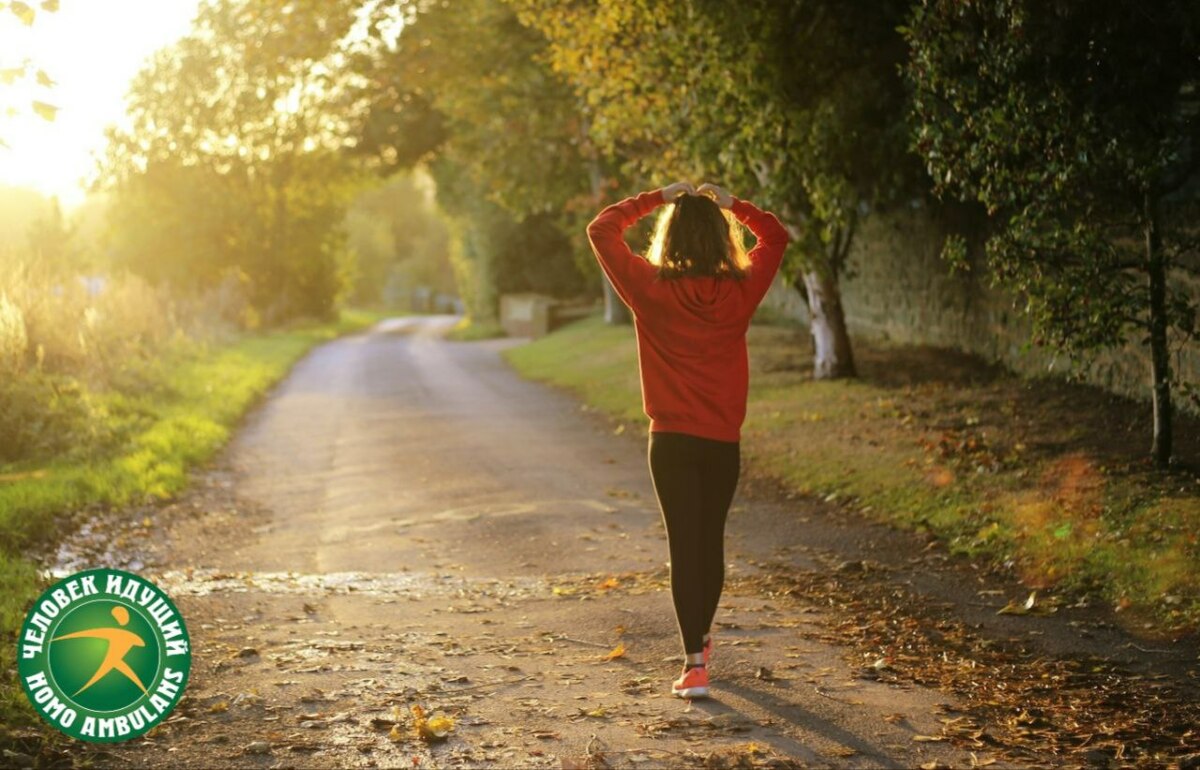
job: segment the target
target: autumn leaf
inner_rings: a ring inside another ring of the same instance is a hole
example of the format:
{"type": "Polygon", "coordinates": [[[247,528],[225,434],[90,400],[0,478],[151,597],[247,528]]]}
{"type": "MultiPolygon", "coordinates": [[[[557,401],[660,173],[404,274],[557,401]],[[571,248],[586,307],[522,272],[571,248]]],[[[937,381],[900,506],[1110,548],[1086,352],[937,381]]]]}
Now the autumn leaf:
{"type": "Polygon", "coordinates": [[[58,11],[60,4],[59,0],[44,0],[41,4],[42,10],[53,13],[58,11]]]}
{"type": "Polygon", "coordinates": [[[454,720],[450,717],[442,714],[437,714],[427,717],[422,707],[414,703],[411,707],[414,719],[413,725],[419,738],[428,742],[440,741],[446,739],[455,726],[454,720]]]}
{"type": "Polygon", "coordinates": [[[607,590],[618,587],[620,585],[616,577],[610,577],[598,584],[597,588],[601,590],[607,590]]]}
{"type": "Polygon", "coordinates": [[[21,20],[25,25],[32,25],[36,14],[33,8],[26,3],[19,0],[15,0],[9,4],[9,10],[21,20]]]}
{"type": "Polygon", "coordinates": [[[602,660],[612,660],[624,656],[626,651],[625,645],[622,641],[606,655],[602,656],[602,660]]]}
{"type": "Polygon", "coordinates": [[[36,79],[38,84],[45,87],[52,87],[56,85],[56,82],[43,70],[37,70],[36,79]]]}
{"type": "Polygon", "coordinates": [[[55,106],[39,101],[32,101],[32,108],[39,116],[48,121],[54,121],[59,108],[55,106]]]}
{"type": "Polygon", "coordinates": [[[25,71],[25,67],[14,67],[12,68],[4,68],[0,69],[0,81],[7,85],[11,85],[24,75],[25,71]]]}

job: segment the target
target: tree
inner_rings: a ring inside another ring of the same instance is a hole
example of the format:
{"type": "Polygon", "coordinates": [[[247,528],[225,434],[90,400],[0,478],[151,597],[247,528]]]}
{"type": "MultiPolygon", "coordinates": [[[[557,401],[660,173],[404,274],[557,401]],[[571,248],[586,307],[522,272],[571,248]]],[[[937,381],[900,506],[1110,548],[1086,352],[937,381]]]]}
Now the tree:
{"type": "MultiPolygon", "coordinates": [[[[1172,396],[1171,347],[1189,344],[1196,334],[1197,298],[1171,277],[1182,271],[1198,272],[1180,259],[1197,245],[1195,229],[1164,227],[1164,210],[1200,168],[1200,5],[1183,0],[1140,5],[1114,0],[1039,2],[1032,0],[926,0],[915,8],[905,33],[913,52],[905,73],[913,90],[914,142],[941,194],[982,203],[994,225],[985,245],[986,266],[996,284],[1013,289],[1031,317],[1036,341],[1081,356],[1143,338],[1150,351],[1154,416],[1152,454],[1157,465],[1166,466],[1172,453],[1172,396]]],[[[965,241],[953,238],[946,253],[956,264],[965,264],[965,241]]]]}
{"type": "MultiPolygon", "coordinates": [[[[600,277],[584,238],[584,225],[596,209],[594,169],[573,90],[539,60],[547,45],[541,34],[522,25],[510,8],[498,0],[462,0],[453,3],[431,2],[414,7],[396,41],[388,43],[362,71],[368,72],[374,98],[363,129],[363,147],[398,165],[437,160],[431,167],[438,183],[438,198],[460,228],[460,259],[494,260],[484,271],[504,289],[543,289],[557,294],[574,293],[582,276],[600,277]],[[496,230],[484,233],[485,223],[496,230]]],[[[487,291],[465,291],[466,296],[495,299],[496,284],[487,291]]],[[[491,313],[492,307],[473,307],[475,313],[491,313]]]]}
{"type": "Polygon", "coordinates": [[[435,210],[431,180],[421,173],[400,173],[392,176],[383,184],[360,194],[348,211],[347,224],[351,247],[356,254],[357,274],[353,296],[355,302],[369,305],[392,299],[396,291],[410,291],[418,288],[451,295],[455,289],[453,272],[449,259],[449,234],[445,223],[435,210]]]}
{"type": "Polygon", "coordinates": [[[796,244],[786,269],[809,302],[817,378],[852,376],[855,371],[838,286],[862,211],[888,203],[917,184],[917,169],[905,147],[903,88],[897,70],[904,57],[904,43],[894,28],[906,12],[906,2],[782,2],[755,0],[731,6],[709,0],[686,0],[665,6],[643,2],[558,3],[551,0],[511,0],[521,9],[522,19],[544,31],[551,42],[551,62],[574,83],[587,105],[592,136],[607,154],[632,159],[632,172],[661,181],[677,176],[712,176],[780,213],[796,244]]]}
{"type": "Polygon", "coordinates": [[[341,44],[354,22],[355,3],[308,0],[285,3],[258,3],[251,0],[208,0],[201,8],[192,32],[172,47],[160,51],[134,81],[129,98],[130,130],[113,129],[97,186],[113,191],[116,243],[126,263],[139,272],[183,289],[208,287],[232,269],[247,277],[253,304],[272,321],[303,314],[331,315],[349,277],[343,225],[344,211],[359,180],[344,151],[348,122],[340,110],[330,108],[345,91],[341,44]]]}

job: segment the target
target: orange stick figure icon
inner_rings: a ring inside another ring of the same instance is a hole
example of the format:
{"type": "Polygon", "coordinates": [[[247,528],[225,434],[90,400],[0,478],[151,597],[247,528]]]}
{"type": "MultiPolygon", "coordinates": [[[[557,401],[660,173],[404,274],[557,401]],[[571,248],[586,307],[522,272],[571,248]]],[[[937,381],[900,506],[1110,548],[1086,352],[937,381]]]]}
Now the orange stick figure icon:
{"type": "MultiPolygon", "coordinates": [[[[136,674],[123,659],[133,647],[145,647],[145,642],[140,636],[124,628],[99,627],[76,632],[57,637],[51,641],[56,641],[75,638],[94,638],[106,640],[109,644],[104,659],[91,679],[74,694],[77,695],[94,684],[111,671],[115,670],[126,676],[146,694],[147,690],[136,674]]],[[[120,626],[126,626],[129,621],[129,612],[125,607],[118,605],[110,610],[120,626]]]]}

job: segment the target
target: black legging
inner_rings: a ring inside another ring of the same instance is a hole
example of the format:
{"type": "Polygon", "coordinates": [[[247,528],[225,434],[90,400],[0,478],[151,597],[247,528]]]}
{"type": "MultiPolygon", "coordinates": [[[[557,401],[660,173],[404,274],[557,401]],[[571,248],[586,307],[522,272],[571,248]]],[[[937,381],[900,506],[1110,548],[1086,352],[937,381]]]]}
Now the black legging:
{"type": "Polygon", "coordinates": [[[649,439],[648,462],[669,542],[671,590],[685,653],[693,654],[702,652],[703,637],[712,623],[724,583],[724,530],[727,514],[738,482],[740,459],[740,443],[713,440],[680,433],[652,432],[649,439]]]}

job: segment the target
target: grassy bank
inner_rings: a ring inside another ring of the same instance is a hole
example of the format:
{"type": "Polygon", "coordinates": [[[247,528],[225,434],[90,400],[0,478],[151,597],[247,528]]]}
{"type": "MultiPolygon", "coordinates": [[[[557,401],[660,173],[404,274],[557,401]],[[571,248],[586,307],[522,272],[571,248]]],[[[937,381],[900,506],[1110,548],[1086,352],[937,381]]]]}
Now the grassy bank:
{"type": "Polygon", "coordinates": [[[122,436],[122,440],[103,443],[113,450],[87,459],[0,466],[0,651],[7,673],[0,685],[0,723],[14,727],[36,720],[16,683],[12,667],[14,639],[26,608],[42,587],[38,571],[25,554],[54,542],[55,534],[85,507],[97,504],[115,506],[146,499],[168,497],[184,487],[189,468],[209,458],[224,444],[244,412],[315,344],[372,324],[379,314],[348,311],[335,323],[303,325],[268,333],[243,336],[227,344],[180,348],[144,374],[136,392],[107,391],[89,394],[96,419],[112,424],[94,426],[102,433],[122,436]]]}
{"type": "MultiPolygon", "coordinates": [[[[1173,632],[1195,627],[1200,616],[1200,482],[1194,473],[1157,474],[1145,461],[1149,444],[1149,407],[1062,382],[1023,380],[971,358],[936,349],[855,344],[860,380],[815,383],[811,378],[811,344],[801,328],[757,325],[750,332],[752,383],[742,447],[749,475],[774,478],[795,492],[844,504],[901,527],[928,530],[956,551],[1014,569],[1030,587],[1111,603],[1137,629],[1173,632]]],[[[607,327],[594,317],[505,354],[522,375],[573,389],[584,401],[623,421],[643,424],[633,330],[607,327]]],[[[1196,469],[1200,456],[1200,424],[1184,418],[1177,430],[1179,457],[1196,469]]]]}
{"type": "Polygon", "coordinates": [[[481,321],[473,319],[469,316],[465,316],[447,333],[446,338],[453,341],[474,341],[497,338],[505,336],[505,332],[497,321],[481,321]]]}

